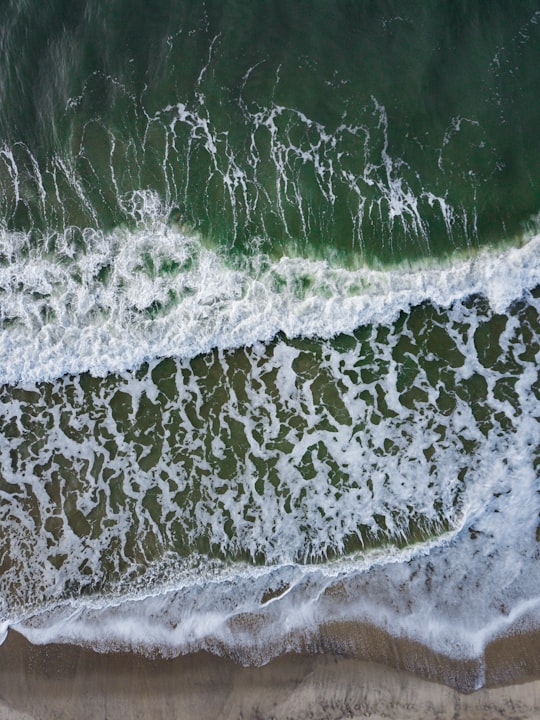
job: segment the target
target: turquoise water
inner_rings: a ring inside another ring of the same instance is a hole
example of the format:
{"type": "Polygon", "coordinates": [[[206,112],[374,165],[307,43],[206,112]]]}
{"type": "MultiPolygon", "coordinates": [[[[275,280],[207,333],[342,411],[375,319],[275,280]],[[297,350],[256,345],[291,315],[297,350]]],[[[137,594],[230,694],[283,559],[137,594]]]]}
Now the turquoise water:
{"type": "Polygon", "coordinates": [[[0,608],[3,627],[15,626],[35,642],[70,641],[175,654],[205,647],[256,664],[287,650],[311,646],[321,624],[342,620],[373,623],[394,634],[404,634],[452,657],[480,658],[487,641],[510,628],[537,626],[540,589],[535,569],[539,532],[538,468],[539,242],[540,5],[533,3],[87,2],[82,9],[57,0],[48,4],[8,2],[0,11],[0,93],[0,608]]]}

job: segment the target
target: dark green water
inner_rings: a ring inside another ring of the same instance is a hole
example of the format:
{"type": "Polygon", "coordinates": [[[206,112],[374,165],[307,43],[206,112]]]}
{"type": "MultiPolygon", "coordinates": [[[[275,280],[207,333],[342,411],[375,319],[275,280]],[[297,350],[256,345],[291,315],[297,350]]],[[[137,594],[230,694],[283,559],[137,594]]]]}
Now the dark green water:
{"type": "Polygon", "coordinates": [[[540,143],[537,130],[540,119],[537,2],[288,3],[246,2],[114,2],[108,3],[6,3],[0,18],[3,47],[1,133],[6,144],[0,167],[3,224],[9,229],[45,231],[132,224],[145,213],[139,193],[150,190],[158,195],[164,211],[202,233],[210,241],[246,254],[255,243],[275,257],[290,253],[320,257],[389,262],[432,255],[441,256],[518,236],[538,213],[540,143]]]}
{"type": "MultiPolygon", "coordinates": [[[[63,2],[4,2],[0,12],[0,417],[0,630],[15,626],[36,642],[58,640],[177,653],[203,648],[229,653],[243,662],[263,662],[284,651],[316,646],[317,629],[326,622],[366,621],[456,658],[481,658],[487,641],[508,629],[538,627],[540,585],[536,568],[540,533],[539,432],[540,139],[540,2],[518,2],[63,2]]],[[[480,669],[468,689],[483,683],[480,669]]]]}

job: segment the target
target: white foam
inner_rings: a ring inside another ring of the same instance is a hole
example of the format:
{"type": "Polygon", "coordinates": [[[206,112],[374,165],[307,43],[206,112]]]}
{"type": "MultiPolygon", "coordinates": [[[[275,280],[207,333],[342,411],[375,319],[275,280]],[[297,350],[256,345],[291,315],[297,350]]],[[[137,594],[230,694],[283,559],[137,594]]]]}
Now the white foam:
{"type": "MultiPolygon", "coordinates": [[[[231,655],[244,664],[264,664],[278,654],[318,645],[317,637],[321,626],[344,621],[373,624],[396,636],[411,638],[450,658],[468,660],[481,658],[488,643],[509,631],[538,629],[540,625],[540,594],[528,595],[526,578],[522,574],[520,589],[525,595],[502,613],[498,606],[503,595],[497,584],[498,572],[495,565],[487,566],[484,578],[477,574],[472,577],[468,591],[479,581],[479,588],[467,598],[473,604],[464,606],[460,569],[471,551],[470,544],[454,536],[451,543],[435,543],[413,555],[409,552],[388,562],[374,563],[364,568],[349,561],[349,569],[339,562],[335,568],[291,566],[228,572],[226,578],[198,582],[152,594],[105,601],[81,599],[50,608],[9,624],[33,643],[67,642],[88,644],[99,650],[129,649],[152,654],[157,651],[167,655],[176,655],[203,649],[231,655]],[[266,589],[284,587],[271,602],[262,603],[261,598],[266,589]],[[430,591],[423,587],[426,577],[435,571],[435,581],[430,591]],[[446,581],[442,582],[443,569],[446,581]]],[[[351,649],[335,640],[334,649],[351,649]]]]}
{"type": "Polygon", "coordinates": [[[215,347],[232,348],[269,340],[281,330],[291,337],[300,335],[325,338],[370,323],[389,323],[403,310],[429,299],[444,307],[472,293],[486,294],[494,310],[501,313],[509,304],[540,283],[540,236],[535,236],[523,246],[502,250],[487,250],[469,258],[422,268],[378,270],[365,268],[346,270],[322,261],[285,257],[275,262],[257,255],[244,267],[232,267],[220,253],[206,247],[198,240],[157,221],[135,232],[119,229],[107,236],[98,231],[85,231],[86,250],[75,253],[67,240],[54,256],[32,249],[26,236],[3,232],[0,243],[10,263],[0,269],[2,333],[0,337],[0,382],[13,383],[52,379],[68,373],[88,371],[97,376],[138,366],[145,360],[165,356],[192,357],[215,347]],[[170,273],[159,271],[164,265],[174,268],[170,273]],[[106,280],[99,279],[100,270],[109,273],[106,280]]]}
{"type": "MultiPolygon", "coordinates": [[[[0,337],[0,370],[3,381],[28,383],[87,370],[101,376],[163,355],[189,358],[213,347],[255,346],[244,354],[246,404],[239,402],[235,383],[226,381],[227,397],[201,427],[185,414],[190,404],[201,421],[206,385],[186,361],[177,365],[174,393],[160,407],[163,424],[174,411],[179,437],[152,428],[153,437],[163,443],[156,466],[146,473],[139,466],[141,446],[126,437],[113,418],[110,401],[118,388],[130,395],[132,423],[143,398],[159,401],[151,365],[142,378],[127,373],[101,386],[87,407],[77,378],[54,383],[54,399],[12,396],[2,407],[2,419],[22,432],[0,444],[3,478],[24,490],[6,494],[2,509],[10,528],[14,564],[5,575],[2,636],[10,624],[34,642],[67,641],[177,653],[203,648],[230,652],[244,662],[264,662],[277,653],[303,646],[299,636],[315,638],[321,625],[336,620],[367,621],[457,658],[480,657],[489,640],[515,626],[540,625],[535,535],[540,507],[533,458],[537,435],[534,364],[515,315],[510,314],[497,341],[502,354],[515,357],[517,405],[496,390],[506,372],[483,366],[474,338],[485,317],[456,301],[475,292],[485,295],[497,313],[540,283],[540,235],[521,246],[421,268],[345,270],[320,261],[289,257],[273,262],[259,255],[237,268],[201,241],[159,221],[154,196],[139,197],[136,204],[155,219],[135,232],[119,229],[109,235],[87,230],[84,250],[75,251],[66,236],[53,257],[31,248],[25,235],[2,235],[9,264],[0,269],[3,318],[11,318],[0,337]],[[301,351],[283,340],[265,349],[258,341],[271,339],[280,329],[290,336],[330,337],[368,323],[387,324],[402,311],[426,300],[449,307],[445,330],[464,362],[452,371],[456,384],[480,374],[485,384],[486,408],[510,422],[513,430],[480,428],[468,403],[457,396],[449,416],[435,401],[439,387],[427,379],[420,347],[415,385],[428,398],[410,411],[399,399],[397,362],[391,352],[404,334],[415,340],[409,327],[391,328],[381,341],[375,328],[367,342],[386,405],[396,414],[362,426],[372,409],[360,393],[375,392],[375,383],[352,381],[364,353],[361,339],[351,352],[322,343],[316,377],[327,374],[351,420],[332,416],[327,403],[317,400],[313,378],[294,367],[301,351]],[[204,559],[193,556],[185,566],[175,557],[163,576],[159,567],[150,592],[139,591],[128,578],[105,596],[65,601],[66,579],[84,580],[80,567],[83,558],[95,577],[102,571],[101,557],[114,537],[124,549],[131,528],[136,524],[143,545],[146,531],[168,541],[174,534],[162,517],[158,524],[143,503],[149,487],[162,492],[161,510],[173,508],[172,496],[191,480],[181,461],[189,455],[200,469],[200,502],[174,512],[194,543],[199,530],[227,552],[261,553],[274,565],[264,568],[214,562],[204,569],[204,559]],[[362,523],[376,532],[375,514],[381,514],[396,539],[408,502],[419,517],[438,523],[437,506],[451,529],[444,537],[400,551],[386,548],[308,567],[294,562],[303,552],[319,557],[334,549],[362,523]],[[103,497],[111,525],[81,539],[71,528],[65,501],[57,507],[45,488],[61,454],[83,478],[98,456],[123,484],[125,507],[113,507],[108,479],[98,474],[69,500],[86,517],[103,497]],[[354,482],[335,491],[326,461],[320,461],[304,498],[301,459],[320,442],[333,462],[354,482]],[[236,477],[220,484],[218,461],[230,444],[226,435],[229,419],[241,424],[248,448],[237,463],[236,477]],[[253,458],[275,460],[280,482],[292,495],[292,512],[284,510],[284,495],[267,486],[262,494],[254,492],[253,458]],[[25,402],[39,425],[37,454],[25,450],[25,402]],[[39,507],[40,521],[61,519],[62,536],[38,532],[26,500],[39,507]],[[64,410],[85,440],[72,440],[62,427],[64,410]],[[23,586],[31,597],[7,608],[10,591],[23,586]],[[276,450],[274,440],[285,430],[293,450],[276,450]],[[475,446],[474,453],[463,459],[462,437],[475,446]],[[66,556],[59,571],[49,558],[52,552],[66,556]],[[468,475],[462,491],[457,473],[465,461],[468,475]],[[223,527],[230,516],[235,532],[231,543],[223,527]],[[286,422],[292,416],[303,422],[301,431],[286,422]],[[362,467],[368,467],[372,487],[363,482],[362,467]],[[385,450],[386,439],[397,445],[396,455],[385,450]],[[268,601],[266,593],[277,588],[279,597],[268,601]],[[444,441],[436,434],[439,423],[445,427],[444,441]],[[214,421],[224,433],[220,438],[211,428],[214,421]],[[435,445],[429,462],[424,451],[435,445]],[[20,462],[14,469],[10,450],[20,462]]],[[[218,353],[223,378],[231,378],[225,353],[218,353]]]]}
{"type": "MultiPolygon", "coordinates": [[[[533,300],[521,313],[509,313],[497,342],[499,358],[511,356],[517,400],[511,403],[496,388],[508,376],[504,362],[486,366],[475,343],[477,332],[493,313],[457,303],[443,326],[464,363],[444,369],[445,379],[438,383],[424,374],[425,355],[420,343],[415,387],[428,397],[410,411],[400,401],[393,348],[404,336],[416,340],[407,323],[388,330],[380,340],[375,329],[364,342],[376,358],[369,366],[383,368],[372,383],[352,381],[348,374],[365,361],[362,340],[350,352],[323,343],[315,375],[332,375],[352,423],[332,419],[330,431],[322,427],[330,404],[318,402],[305,364],[294,371],[301,351],[282,340],[266,352],[261,346],[244,354],[246,404],[239,403],[235,383],[210,418],[225,433],[229,418],[242,423],[250,450],[237,459],[236,476],[222,483],[217,465],[201,449],[201,437],[215,436],[202,424],[206,374],[196,375],[185,362],[177,371],[177,395],[161,407],[161,416],[195,406],[198,424],[181,415],[175,422],[174,450],[183,460],[191,452],[200,467],[214,471],[200,479],[201,501],[186,510],[221,548],[234,547],[224,532],[225,509],[235,521],[235,539],[244,550],[265,553],[275,564],[266,568],[232,562],[229,566],[193,556],[186,563],[172,556],[167,583],[158,578],[149,591],[127,581],[108,594],[63,601],[65,576],[78,576],[81,558],[98,563],[93,572],[100,572],[100,552],[116,536],[124,548],[131,523],[147,529],[150,519],[143,502],[148,487],[161,488],[163,508],[175,510],[175,520],[182,520],[183,509],[167,498],[172,477],[180,488],[186,480],[180,463],[175,465],[164,442],[156,469],[146,474],[138,469],[126,439],[107,413],[115,384],[91,399],[91,417],[81,399],[71,400],[74,417],[87,428],[84,444],[70,443],[43,410],[41,425],[51,427],[36,459],[22,451],[24,475],[38,502],[42,519],[59,513],[41,486],[48,476],[47,459],[60,453],[69,459],[105,451],[92,417],[99,417],[116,447],[105,465],[124,474],[124,489],[136,509],[106,514],[115,524],[98,538],[75,538],[64,515],[65,536],[55,542],[55,550],[67,556],[60,572],[52,574],[29,514],[11,512],[13,544],[27,522],[33,561],[13,570],[15,583],[28,577],[46,597],[38,608],[4,609],[11,625],[35,642],[86,642],[100,649],[119,647],[176,654],[204,648],[231,654],[243,662],[261,663],[282,652],[316,644],[320,626],[336,621],[369,622],[393,634],[415,639],[448,656],[461,659],[481,658],[488,641],[506,632],[540,627],[540,590],[536,535],[540,505],[534,459],[538,436],[535,359],[529,355],[538,338],[526,339],[527,311],[540,306],[533,300]],[[334,548],[355,523],[372,523],[375,514],[383,514],[390,529],[394,514],[409,505],[429,518],[436,503],[453,529],[433,540],[404,548],[383,548],[324,563],[306,565],[282,561],[313,539],[334,548]],[[284,514],[279,495],[267,487],[259,507],[248,495],[253,478],[247,455],[270,459],[273,440],[282,428],[288,430],[293,448],[277,460],[280,480],[297,496],[305,481],[293,472],[304,450],[321,442],[336,462],[351,466],[349,482],[338,499],[321,461],[309,485],[309,495],[284,514]],[[455,407],[449,414],[434,401],[442,383],[463,390],[462,382],[475,376],[486,382],[483,404],[494,420],[488,430],[476,420],[470,405],[455,391],[455,407]],[[360,396],[378,382],[395,415],[361,428],[369,409],[360,396]],[[254,435],[262,407],[267,435],[258,441],[254,435]],[[296,435],[283,417],[300,418],[306,427],[296,435]],[[363,466],[370,472],[371,494],[360,483],[363,466]],[[387,438],[400,447],[395,455],[384,449],[387,438]],[[462,439],[475,446],[474,452],[462,449],[462,439]],[[247,508],[253,517],[247,526],[243,514],[247,508]],[[466,480],[458,478],[461,467],[467,467],[466,480]],[[429,461],[423,451],[434,445],[429,461]],[[345,490],[357,487],[355,498],[345,490]],[[326,513],[321,525],[319,507],[326,513]],[[278,595],[268,602],[268,591],[278,595]]],[[[151,366],[142,378],[126,373],[117,383],[131,398],[134,417],[143,396],[156,399],[151,366]]],[[[80,393],[77,380],[55,383],[56,401],[62,408],[62,387],[69,398],[80,393]]],[[[12,399],[12,415],[21,419],[27,402],[39,414],[38,399],[12,399]]],[[[77,495],[77,508],[87,515],[96,501],[90,492],[77,495]]],[[[10,476],[7,442],[3,460],[7,481],[17,482],[15,471],[10,476]]],[[[219,355],[224,379],[229,377],[225,354],[219,355]]],[[[11,498],[14,510],[23,494],[11,498]]]]}

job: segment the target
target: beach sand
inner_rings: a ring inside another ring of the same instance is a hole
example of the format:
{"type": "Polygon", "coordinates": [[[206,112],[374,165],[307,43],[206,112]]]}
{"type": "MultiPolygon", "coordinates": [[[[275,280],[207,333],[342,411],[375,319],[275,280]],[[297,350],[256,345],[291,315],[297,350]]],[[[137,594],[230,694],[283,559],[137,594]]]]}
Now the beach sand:
{"type": "MultiPolygon", "coordinates": [[[[539,657],[539,636],[516,636],[490,650],[493,668],[508,665],[517,674],[520,656],[524,682],[483,689],[466,695],[452,688],[382,664],[326,653],[311,655],[285,655],[260,668],[245,668],[231,661],[203,652],[171,659],[151,659],[132,653],[100,654],[88,649],[70,645],[34,646],[12,630],[0,651],[0,720],[160,720],[274,719],[281,720],[359,718],[404,720],[533,720],[540,717],[540,680],[530,678],[531,663],[525,658],[539,657]]],[[[396,646],[395,662],[406,654],[396,646]]]]}

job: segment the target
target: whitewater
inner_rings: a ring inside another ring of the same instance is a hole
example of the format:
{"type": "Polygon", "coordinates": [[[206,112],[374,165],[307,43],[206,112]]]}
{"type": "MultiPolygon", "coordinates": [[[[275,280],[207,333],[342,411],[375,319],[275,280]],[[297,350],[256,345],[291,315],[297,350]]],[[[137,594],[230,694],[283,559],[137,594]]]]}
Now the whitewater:
{"type": "Polygon", "coordinates": [[[192,358],[215,347],[225,350],[269,341],[281,331],[291,338],[301,336],[327,338],[372,323],[392,323],[399,313],[428,300],[444,308],[469,295],[484,294],[495,312],[501,312],[540,283],[539,235],[502,249],[488,249],[446,262],[426,261],[378,270],[365,266],[352,271],[327,261],[285,256],[278,260],[256,253],[240,260],[230,257],[166,222],[157,198],[145,196],[146,212],[138,230],[119,229],[110,234],[90,229],[84,232],[84,249],[75,252],[66,238],[55,236],[55,254],[44,253],[41,245],[34,250],[26,235],[3,232],[0,238],[1,252],[10,261],[0,268],[2,303],[0,311],[0,381],[7,383],[50,380],[63,375],[88,371],[97,376],[137,367],[144,361],[162,357],[192,358]]]}

